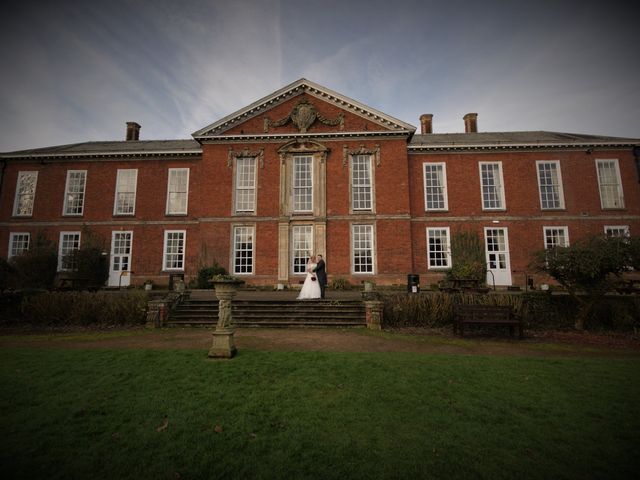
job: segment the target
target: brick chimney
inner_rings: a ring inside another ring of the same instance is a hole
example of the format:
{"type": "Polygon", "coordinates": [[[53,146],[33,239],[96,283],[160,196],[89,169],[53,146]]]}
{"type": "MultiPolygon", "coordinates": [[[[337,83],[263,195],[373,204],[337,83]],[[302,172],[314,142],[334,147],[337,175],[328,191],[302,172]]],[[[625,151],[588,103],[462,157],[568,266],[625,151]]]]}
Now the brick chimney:
{"type": "Polygon", "coordinates": [[[126,141],[135,141],[139,140],[139,132],[141,127],[138,123],[134,122],[127,122],[126,139],[126,141]]]}
{"type": "Polygon", "coordinates": [[[478,132],[477,123],[477,118],[478,114],[476,113],[467,113],[463,118],[465,125],[465,133],[476,133],[478,132]]]}
{"type": "Polygon", "coordinates": [[[429,134],[433,133],[432,128],[432,122],[433,114],[424,114],[420,116],[421,130],[421,134],[429,134]]]}

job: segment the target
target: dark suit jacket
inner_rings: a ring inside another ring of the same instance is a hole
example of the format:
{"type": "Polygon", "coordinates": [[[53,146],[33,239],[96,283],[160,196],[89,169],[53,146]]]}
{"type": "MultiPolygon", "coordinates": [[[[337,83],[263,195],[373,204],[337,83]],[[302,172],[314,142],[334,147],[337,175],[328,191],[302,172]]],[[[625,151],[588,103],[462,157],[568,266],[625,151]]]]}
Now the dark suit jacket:
{"type": "Polygon", "coordinates": [[[327,277],[325,267],[325,263],[323,259],[317,263],[317,264],[314,270],[316,274],[319,284],[323,286],[327,284],[327,277]]]}

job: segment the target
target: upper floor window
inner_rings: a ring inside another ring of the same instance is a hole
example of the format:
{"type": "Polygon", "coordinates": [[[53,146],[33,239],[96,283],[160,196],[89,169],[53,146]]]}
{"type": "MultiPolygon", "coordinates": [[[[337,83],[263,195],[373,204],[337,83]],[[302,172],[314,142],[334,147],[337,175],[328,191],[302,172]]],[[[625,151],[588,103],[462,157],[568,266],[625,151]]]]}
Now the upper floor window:
{"type": "Polygon", "coordinates": [[[617,159],[603,160],[597,159],[596,162],[601,202],[602,209],[613,209],[624,208],[624,201],[620,173],[617,159]]]}
{"type": "Polygon", "coordinates": [[[170,168],[168,175],[167,200],[166,212],[168,215],[181,214],[187,214],[189,175],[189,168],[170,168]]]}
{"type": "Polygon", "coordinates": [[[13,214],[15,216],[32,216],[37,183],[38,173],[37,171],[20,171],[18,174],[14,203],[13,214]]]}
{"type": "Polygon", "coordinates": [[[236,159],[236,166],[235,175],[236,179],[235,200],[235,212],[255,212],[256,176],[256,157],[242,157],[236,159]]]}
{"type": "Polygon", "coordinates": [[[63,271],[74,270],[77,266],[77,260],[75,257],[74,253],[80,249],[81,233],[79,232],[61,232],[59,241],[58,264],[58,270],[63,271]]]}
{"type": "Polygon", "coordinates": [[[64,215],[83,215],[85,194],[86,178],[87,174],[86,170],[69,170],[67,174],[64,204],[64,215]]]}
{"type": "Polygon", "coordinates": [[[374,238],[373,225],[352,225],[352,266],[354,274],[363,273],[374,273],[374,238]]]}
{"type": "Polygon", "coordinates": [[[115,198],[114,211],[114,215],[133,215],[135,211],[136,194],[138,169],[118,169],[117,174],[115,198]]]}
{"type": "Polygon", "coordinates": [[[305,212],[312,212],[313,208],[313,155],[296,155],[293,159],[293,211],[298,213],[305,212]]]}
{"type": "Polygon", "coordinates": [[[305,273],[306,269],[306,264],[313,251],[313,225],[297,225],[292,227],[292,242],[293,264],[293,274],[305,273]]]}
{"type": "Polygon", "coordinates": [[[448,207],[446,169],[445,163],[424,163],[424,177],[425,199],[425,211],[446,211],[448,207]]]}
{"type": "Polygon", "coordinates": [[[451,255],[449,238],[450,234],[448,227],[443,228],[427,228],[428,269],[443,269],[451,267],[451,255]]]}
{"type": "Polygon", "coordinates": [[[165,231],[164,237],[163,260],[163,270],[184,270],[186,230],[173,231],[169,231],[165,231]]]}
{"type": "Polygon", "coordinates": [[[558,161],[536,161],[541,207],[543,209],[564,209],[564,202],[560,166],[558,161]]]}
{"type": "Polygon", "coordinates": [[[505,210],[505,204],[503,182],[502,166],[501,162],[490,163],[480,162],[479,166],[480,170],[482,200],[482,206],[483,210],[505,210]]]}
{"type": "Polygon", "coordinates": [[[568,227],[543,227],[544,235],[544,241],[545,249],[550,249],[556,247],[569,247],[568,227]]]}
{"type": "Polygon", "coordinates": [[[20,255],[28,250],[30,245],[30,233],[11,233],[10,236],[8,258],[20,255]]]}
{"type": "Polygon", "coordinates": [[[605,235],[612,237],[617,237],[626,238],[630,236],[630,231],[628,225],[619,225],[615,226],[605,226],[604,229],[605,235]]]}
{"type": "Polygon", "coordinates": [[[351,182],[352,204],[352,209],[362,211],[372,211],[372,186],[371,155],[360,154],[351,156],[351,182]]]}
{"type": "Polygon", "coordinates": [[[234,273],[239,274],[252,274],[254,265],[254,226],[236,226],[234,229],[234,250],[233,254],[234,262],[234,273]]]}

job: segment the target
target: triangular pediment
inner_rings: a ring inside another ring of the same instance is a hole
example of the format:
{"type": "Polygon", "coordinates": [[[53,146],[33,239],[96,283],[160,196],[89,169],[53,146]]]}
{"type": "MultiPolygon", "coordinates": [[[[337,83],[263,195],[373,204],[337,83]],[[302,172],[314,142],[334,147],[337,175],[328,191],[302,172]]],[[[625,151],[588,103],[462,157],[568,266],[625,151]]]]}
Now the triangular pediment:
{"type": "Polygon", "coordinates": [[[413,126],[324,87],[303,78],[193,133],[192,136],[199,141],[220,139],[232,137],[263,137],[301,135],[352,135],[359,132],[387,134],[413,134],[417,129],[413,126]]]}

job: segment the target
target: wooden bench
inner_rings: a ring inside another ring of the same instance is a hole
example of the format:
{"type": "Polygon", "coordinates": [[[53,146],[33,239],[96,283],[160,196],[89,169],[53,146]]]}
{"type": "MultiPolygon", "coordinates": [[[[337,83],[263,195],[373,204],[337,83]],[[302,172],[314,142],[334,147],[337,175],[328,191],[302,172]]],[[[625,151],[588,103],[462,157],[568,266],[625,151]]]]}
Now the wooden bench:
{"type": "Polygon", "coordinates": [[[519,338],[523,338],[523,328],[521,319],[515,316],[511,307],[507,306],[477,305],[455,305],[454,310],[454,333],[459,333],[461,337],[464,335],[464,329],[465,325],[504,325],[509,326],[510,334],[514,336],[514,327],[518,326],[519,334],[519,338]]]}

